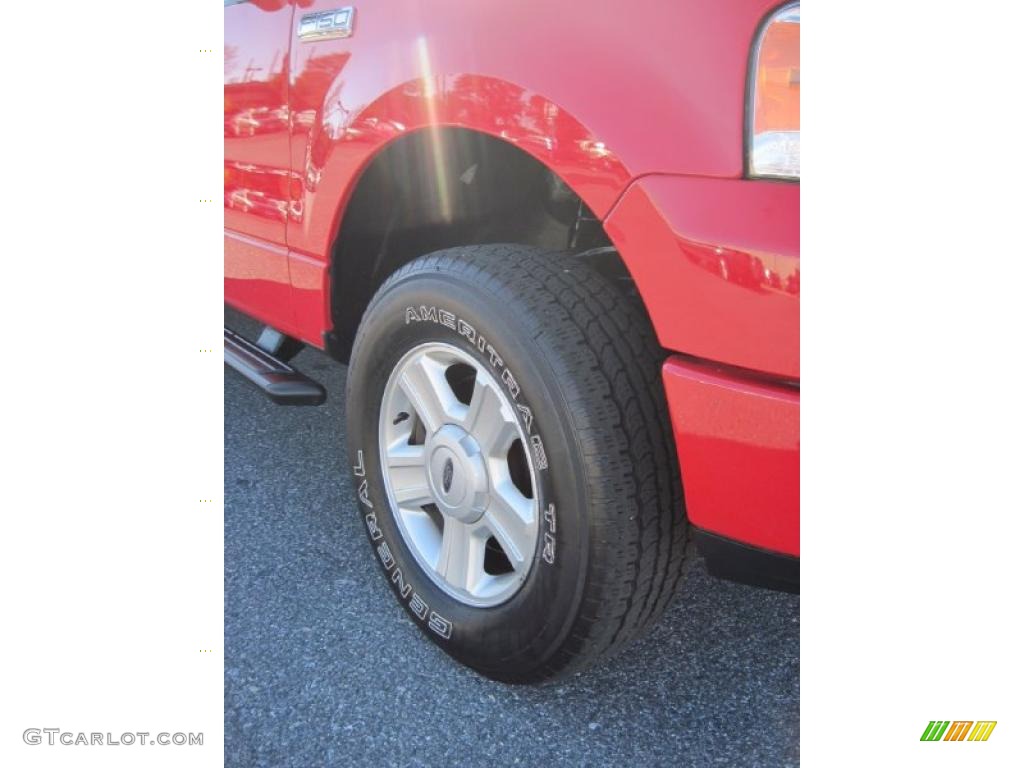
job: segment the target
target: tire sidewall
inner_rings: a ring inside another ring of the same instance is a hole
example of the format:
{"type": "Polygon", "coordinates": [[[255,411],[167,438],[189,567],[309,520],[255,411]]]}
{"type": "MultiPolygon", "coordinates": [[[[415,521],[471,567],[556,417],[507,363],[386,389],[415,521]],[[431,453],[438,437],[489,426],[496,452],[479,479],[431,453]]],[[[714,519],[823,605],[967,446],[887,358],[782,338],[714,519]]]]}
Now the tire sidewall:
{"type": "Polygon", "coordinates": [[[494,295],[453,274],[414,272],[386,285],[367,311],[354,346],[347,385],[347,426],[348,450],[361,513],[373,550],[397,598],[429,637],[453,657],[493,677],[514,679],[548,664],[567,636],[578,612],[586,576],[589,537],[583,463],[559,382],[570,380],[566,371],[555,371],[536,340],[529,313],[517,308],[512,297],[494,295]],[[524,446],[531,456],[539,517],[538,540],[528,578],[514,596],[498,606],[481,608],[465,605],[444,592],[424,573],[400,533],[386,494],[380,463],[379,417],[385,385],[399,360],[414,346],[437,341],[457,347],[490,371],[504,389],[529,444],[524,446]]]}

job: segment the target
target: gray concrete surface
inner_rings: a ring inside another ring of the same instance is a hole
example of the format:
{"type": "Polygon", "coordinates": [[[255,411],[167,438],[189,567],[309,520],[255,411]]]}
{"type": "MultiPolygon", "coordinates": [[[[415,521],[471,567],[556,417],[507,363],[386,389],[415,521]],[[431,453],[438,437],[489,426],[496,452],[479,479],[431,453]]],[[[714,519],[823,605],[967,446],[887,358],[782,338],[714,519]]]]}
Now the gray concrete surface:
{"type": "Polygon", "coordinates": [[[618,656],[561,684],[528,688],[496,684],[456,664],[420,634],[392,596],[373,557],[357,513],[343,451],[345,367],[310,349],[295,361],[298,367],[329,385],[329,403],[318,408],[275,407],[233,372],[225,371],[225,765],[312,768],[319,766],[794,766],[799,760],[799,597],[715,580],[696,559],[679,597],[658,626],[618,656]]]}

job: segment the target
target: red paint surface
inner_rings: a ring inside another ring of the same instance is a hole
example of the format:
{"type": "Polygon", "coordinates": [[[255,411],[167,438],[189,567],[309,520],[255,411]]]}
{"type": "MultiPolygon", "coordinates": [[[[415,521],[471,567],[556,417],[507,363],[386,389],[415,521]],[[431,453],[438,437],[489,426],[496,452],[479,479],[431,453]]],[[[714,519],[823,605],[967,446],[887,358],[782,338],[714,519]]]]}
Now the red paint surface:
{"type": "Polygon", "coordinates": [[[285,2],[262,1],[225,6],[224,166],[225,274],[225,300],[232,305],[282,328],[294,326],[289,283],[286,228],[288,202],[289,154],[287,65],[292,29],[292,6],[285,2]]]}
{"type": "Polygon", "coordinates": [[[689,521],[700,528],[768,550],[799,556],[799,394],[791,389],[734,377],[674,356],[664,365],[663,374],[683,479],[689,521]]]}
{"type": "Polygon", "coordinates": [[[794,379],[799,378],[799,184],[782,182],[651,176],[633,183],[605,222],[605,228],[621,254],[639,288],[663,347],[698,357],[794,379]]]}

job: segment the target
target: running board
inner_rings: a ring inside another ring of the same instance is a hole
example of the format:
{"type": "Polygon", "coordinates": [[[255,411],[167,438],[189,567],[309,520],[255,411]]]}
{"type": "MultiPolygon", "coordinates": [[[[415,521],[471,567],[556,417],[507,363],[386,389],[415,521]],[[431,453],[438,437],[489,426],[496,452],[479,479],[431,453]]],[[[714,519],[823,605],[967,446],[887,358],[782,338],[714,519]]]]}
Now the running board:
{"type": "Polygon", "coordinates": [[[274,402],[283,405],[320,405],[326,401],[326,391],[324,387],[244,338],[225,328],[224,333],[224,356],[225,364],[239,373],[258,388],[274,402]]]}

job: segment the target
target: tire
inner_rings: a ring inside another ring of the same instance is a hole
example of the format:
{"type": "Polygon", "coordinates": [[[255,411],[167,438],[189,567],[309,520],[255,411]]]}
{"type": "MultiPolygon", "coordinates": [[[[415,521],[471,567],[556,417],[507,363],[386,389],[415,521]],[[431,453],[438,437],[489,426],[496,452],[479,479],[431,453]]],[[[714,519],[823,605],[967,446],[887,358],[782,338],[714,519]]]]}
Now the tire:
{"type": "Polygon", "coordinates": [[[426,255],[401,268],[384,283],[367,308],[355,340],[347,383],[347,437],[355,485],[370,542],[396,596],[425,634],[456,659],[491,678],[514,683],[539,682],[578,671],[634,639],[664,612],[681,578],[687,531],[677,460],[660,377],[663,357],[643,308],[579,259],[516,245],[499,244],[455,248],[426,255]],[[473,369],[472,384],[456,385],[451,372],[473,369]],[[470,425],[476,397],[476,427],[427,428],[444,422],[470,425]],[[506,454],[502,453],[510,435],[520,435],[506,454]],[[450,398],[461,386],[463,406],[450,398]],[[412,469],[394,457],[409,454],[412,469]]]}

